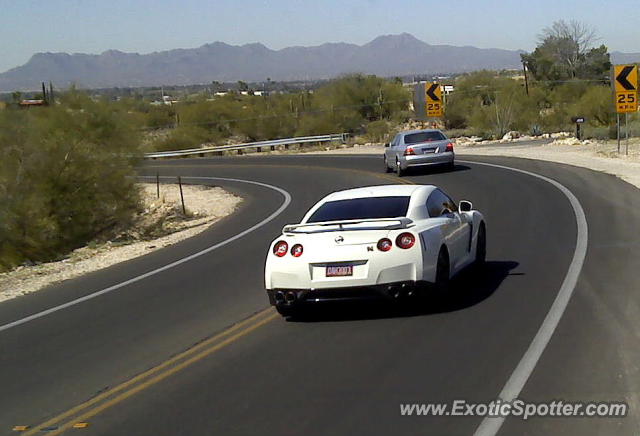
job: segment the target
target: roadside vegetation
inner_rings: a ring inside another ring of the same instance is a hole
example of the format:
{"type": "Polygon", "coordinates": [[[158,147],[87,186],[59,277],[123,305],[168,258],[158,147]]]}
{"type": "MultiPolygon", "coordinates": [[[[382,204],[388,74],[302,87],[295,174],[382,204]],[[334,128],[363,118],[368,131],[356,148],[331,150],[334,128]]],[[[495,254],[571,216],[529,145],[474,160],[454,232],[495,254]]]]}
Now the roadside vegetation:
{"type": "Polygon", "coordinates": [[[138,206],[139,197],[134,185],[133,173],[134,157],[140,144],[134,117],[114,106],[93,101],[82,93],[71,91],[61,97],[58,104],[52,106],[23,109],[8,108],[0,111],[0,205],[0,272],[26,262],[34,262],[54,259],[120,226],[126,226],[138,206]]]}
{"type": "Polygon", "coordinates": [[[134,101],[121,101],[122,105],[138,110],[147,132],[151,136],[169,126],[171,130],[150,140],[148,148],[156,150],[169,150],[196,147],[204,143],[220,143],[228,140],[243,141],[255,141],[286,137],[314,135],[342,132],[365,133],[371,122],[375,137],[388,131],[390,123],[396,124],[410,118],[409,104],[411,100],[411,92],[403,87],[401,81],[390,81],[374,76],[358,75],[346,76],[327,83],[312,92],[308,91],[260,96],[231,92],[226,95],[214,98],[203,94],[171,106],[148,106],[140,111],[134,101]]]}
{"type": "MultiPolygon", "coordinates": [[[[507,75],[491,71],[474,72],[457,77],[453,83],[455,90],[447,99],[445,126],[458,134],[477,135],[489,139],[500,138],[509,131],[516,130],[530,135],[576,129],[571,117],[586,117],[587,122],[583,129],[583,137],[605,139],[615,136],[615,114],[610,84],[610,57],[606,46],[593,47],[596,38],[594,29],[577,22],[558,21],[543,31],[539,38],[539,43],[534,52],[522,55],[523,68],[526,67],[527,81],[525,83],[524,70],[507,75]]],[[[637,131],[639,126],[636,113],[631,118],[632,130],[637,131]]]]}

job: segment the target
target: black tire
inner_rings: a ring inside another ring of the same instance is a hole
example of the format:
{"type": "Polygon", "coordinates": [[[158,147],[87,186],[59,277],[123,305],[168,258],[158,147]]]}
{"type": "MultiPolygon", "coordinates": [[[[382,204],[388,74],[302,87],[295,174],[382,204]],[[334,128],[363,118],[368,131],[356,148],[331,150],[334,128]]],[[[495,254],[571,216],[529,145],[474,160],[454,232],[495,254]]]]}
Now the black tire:
{"type": "Polygon", "coordinates": [[[453,161],[451,162],[450,162],[446,164],[446,168],[451,171],[455,169],[455,162],[453,161]]]}
{"type": "Polygon", "coordinates": [[[396,159],[396,173],[398,177],[403,177],[406,171],[402,170],[400,163],[398,159],[396,159]]]}
{"type": "Polygon", "coordinates": [[[279,314],[284,317],[294,317],[298,313],[297,312],[296,308],[292,306],[280,305],[275,305],[276,309],[279,314]]]}
{"type": "Polygon", "coordinates": [[[385,172],[388,173],[392,172],[392,169],[389,167],[386,156],[384,158],[384,162],[385,172]]]}
{"type": "Polygon", "coordinates": [[[484,222],[481,222],[478,231],[477,237],[476,248],[475,264],[478,268],[484,265],[486,261],[486,228],[484,222]]]}
{"type": "Polygon", "coordinates": [[[443,292],[448,290],[450,281],[450,266],[449,257],[447,249],[443,246],[440,250],[438,257],[436,268],[436,272],[435,287],[438,292],[443,292]]]}

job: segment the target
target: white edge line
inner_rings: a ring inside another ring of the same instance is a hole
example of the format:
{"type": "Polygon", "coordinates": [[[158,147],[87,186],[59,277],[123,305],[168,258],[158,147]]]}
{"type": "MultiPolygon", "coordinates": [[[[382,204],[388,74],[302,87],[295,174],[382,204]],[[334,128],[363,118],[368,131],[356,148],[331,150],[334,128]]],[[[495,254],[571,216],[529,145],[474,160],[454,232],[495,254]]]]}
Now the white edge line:
{"type": "MultiPolygon", "coordinates": [[[[234,236],[193,254],[148,272],[125,281],[68,302],[0,326],[0,332],[7,330],[67,308],[81,303],[121,288],[177,266],[201,256],[226,245],[234,241],[263,226],[274,219],[288,207],[291,202],[291,195],[285,190],[279,187],[260,182],[230,178],[212,177],[183,177],[183,180],[191,179],[216,180],[236,182],[253,184],[275,190],[282,194],[284,198],[283,202],[277,210],[260,222],[234,236]]],[[[151,178],[155,179],[155,176],[139,176],[139,178],[151,178]]]]}
{"type": "MultiPolygon", "coordinates": [[[[505,166],[480,162],[458,160],[460,162],[495,167],[525,174],[545,181],[551,184],[561,191],[568,199],[573,209],[576,218],[577,230],[577,238],[574,254],[566,275],[555,299],[532,341],[500,393],[499,398],[506,402],[512,401],[518,397],[550,340],[566,308],[575,288],[587,253],[588,237],[588,228],[585,213],[579,201],[569,189],[555,180],[532,172],[505,166]]],[[[493,436],[497,434],[506,417],[485,417],[474,433],[475,436],[493,436]]]]}

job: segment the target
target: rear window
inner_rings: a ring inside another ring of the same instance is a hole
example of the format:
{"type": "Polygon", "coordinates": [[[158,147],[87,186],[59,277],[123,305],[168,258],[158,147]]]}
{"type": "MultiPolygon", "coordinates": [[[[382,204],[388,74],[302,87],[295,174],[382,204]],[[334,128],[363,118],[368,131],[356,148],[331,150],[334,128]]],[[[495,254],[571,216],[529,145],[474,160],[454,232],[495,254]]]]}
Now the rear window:
{"type": "Polygon", "coordinates": [[[438,141],[447,139],[441,132],[437,131],[429,131],[427,132],[420,132],[416,133],[408,134],[404,136],[404,140],[405,144],[414,144],[423,142],[438,141]]]}
{"type": "Polygon", "coordinates": [[[324,204],[310,216],[307,223],[329,221],[348,220],[372,218],[393,218],[406,216],[410,198],[409,196],[396,196],[392,197],[376,197],[331,201],[324,204]]]}

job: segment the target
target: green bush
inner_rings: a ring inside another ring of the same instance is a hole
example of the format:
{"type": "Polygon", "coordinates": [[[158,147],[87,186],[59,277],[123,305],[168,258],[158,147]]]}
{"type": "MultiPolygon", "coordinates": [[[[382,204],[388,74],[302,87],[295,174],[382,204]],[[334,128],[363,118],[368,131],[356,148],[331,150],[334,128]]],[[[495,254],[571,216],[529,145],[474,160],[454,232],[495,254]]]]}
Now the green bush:
{"type": "Polygon", "coordinates": [[[126,224],[138,207],[139,198],[132,177],[139,141],[134,125],[127,114],[106,103],[96,102],[77,92],[73,91],[60,97],[61,105],[23,110],[6,109],[0,112],[0,181],[0,269],[8,269],[26,261],[50,260],[84,244],[102,233],[126,224]]]}
{"type": "Polygon", "coordinates": [[[390,133],[390,127],[388,122],[384,120],[377,120],[369,123],[366,128],[366,136],[369,141],[378,143],[383,142],[388,142],[390,133]]]}

